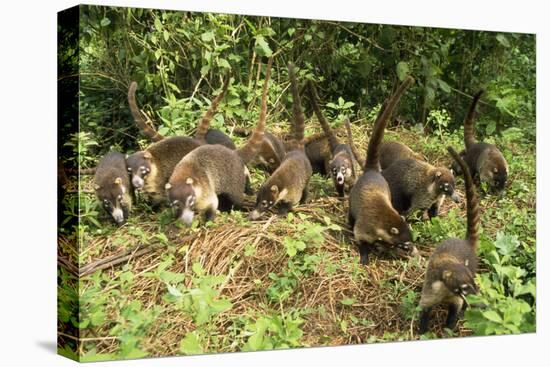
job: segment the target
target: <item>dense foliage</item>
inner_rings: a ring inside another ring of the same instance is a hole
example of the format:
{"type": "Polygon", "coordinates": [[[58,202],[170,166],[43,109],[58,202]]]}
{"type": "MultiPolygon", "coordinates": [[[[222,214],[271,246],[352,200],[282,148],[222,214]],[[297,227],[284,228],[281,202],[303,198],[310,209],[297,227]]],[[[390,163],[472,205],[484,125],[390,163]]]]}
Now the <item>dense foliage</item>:
{"type": "MultiPolygon", "coordinates": [[[[113,146],[128,153],[150,143],[136,131],[125,97],[131,80],[138,81],[137,99],[163,135],[190,134],[228,71],[234,79],[212,125],[228,132],[233,125],[249,128],[257,121],[260,86],[259,60],[276,54],[269,94],[268,128],[285,131],[290,110],[286,62],[293,61],[298,65],[300,78],[317,80],[325,114],[338,125],[343,115],[353,116],[353,134],[358,146],[364,151],[373,119],[385,97],[404,76],[411,73],[417,81],[403,99],[386,139],[400,140],[435,163],[449,164],[445,146],[462,147],[462,122],[472,94],[481,88],[486,88],[477,122],[477,136],[500,146],[510,166],[510,182],[503,196],[482,195],[481,270],[477,278],[479,294],[467,297],[470,305],[457,333],[439,329],[420,338],[450,335],[489,335],[535,331],[536,284],[535,251],[535,38],[531,35],[381,25],[152,10],[82,6],[80,22],[80,133],[70,136],[66,145],[68,163],[92,168],[102,154],[113,146]]],[[[359,266],[357,252],[344,221],[346,204],[333,198],[328,179],[313,176],[312,203],[270,223],[250,223],[243,212],[222,213],[215,221],[186,230],[173,223],[169,209],[156,212],[141,202],[127,224],[119,228],[101,219],[101,209],[95,202],[90,178],[82,177],[79,193],[65,196],[65,224],[80,219],[79,225],[61,230],[59,255],[81,265],[140,246],[157,246],[159,250],[113,268],[104,268],[79,278],[65,270],[59,270],[59,327],[64,343],[59,345],[63,354],[88,361],[149,356],[254,350],[383,341],[420,339],[413,331],[426,262],[421,259],[378,259],[366,267],[359,266]],[[236,227],[250,235],[235,235],[229,248],[207,248],[220,258],[213,261],[186,235],[190,233],[209,247],[208,237],[232,235],[236,227]],[[69,245],[79,238],[79,248],[69,245]],[[80,341],[69,338],[77,332],[80,341]]],[[[441,217],[412,223],[415,242],[426,258],[440,241],[465,235],[464,205],[446,204],[441,217]]],[[[252,185],[256,188],[265,178],[265,173],[252,168],[252,185]]],[[[66,47],[63,58],[74,58],[75,52],[66,47]]],[[[318,129],[316,122],[308,119],[307,130],[318,129]]],[[[459,178],[457,188],[463,191],[463,181],[459,178]]]]}

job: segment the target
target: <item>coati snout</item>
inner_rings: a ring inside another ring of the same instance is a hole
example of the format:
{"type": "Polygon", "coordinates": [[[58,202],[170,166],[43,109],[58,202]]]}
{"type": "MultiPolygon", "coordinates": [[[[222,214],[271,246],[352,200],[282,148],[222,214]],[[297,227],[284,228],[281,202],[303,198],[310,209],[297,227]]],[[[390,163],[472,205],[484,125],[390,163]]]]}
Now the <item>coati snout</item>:
{"type": "Polygon", "coordinates": [[[476,287],[474,276],[470,269],[464,263],[456,263],[448,266],[443,270],[442,277],[443,282],[448,291],[462,298],[468,295],[477,293],[477,285],[476,287]]]}
{"type": "Polygon", "coordinates": [[[131,181],[134,188],[138,190],[142,189],[145,183],[145,178],[151,171],[151,153],[147,151],[140,151],[126,157],[126,161],[128,173],[129,173],[131,177],[131,181]]]}
{"type": "Polygon", "coordinates": [[[438,194],[442,194],[449,197],[456,203],[460,202],[460,198],[455,192],[455,181],[453,173],[449,170],[441,167],[434,172],[434,182],[437,189],[438,194]]]}
{"type": "Polygon", "coordinates": [[[490,186],[491,190],[495,191],[499,191],[503,190],[506,184],[508,176],[508,173],[506,169],[500,169],[499,166],[504,166],[504,164],[492,164],[491,165],[492,161],[487,161],[480,171],[479,177],[482,182],[486,182],[490,186]]]}
{"type": "Polygon", "coordinates": [[[343,195],[344,191],[344,186],[346,182],[352,181],[353,171],[353,164],[347,156],[348,155],[340,154],[334,157],[329,163],[329,171],[334,181],[334,183],[339,194],[343,195]]]}
{"type": "Polygon", "coordinates": [[[257,198],[255,207],[253,211],[249,215],[249,220],[256,220],[260,218],[262,214],[278,203],[278,201],[284,198],[284,193],[280,193],[277,185],[273,185],[269,187],[267,186],[262,186],[257,194],[257,198]]]}
{"type": "Polygon", "coordinates": [[[165,187],[169,203],[173,211],[176,218],[181,220],[186,226],[191,226],[194,218],[195,208],[197,197],[195,190],[193,186],[194,180],[190,177],[185,180],[183,184],[174,185],[167,183],[165,187]]]}

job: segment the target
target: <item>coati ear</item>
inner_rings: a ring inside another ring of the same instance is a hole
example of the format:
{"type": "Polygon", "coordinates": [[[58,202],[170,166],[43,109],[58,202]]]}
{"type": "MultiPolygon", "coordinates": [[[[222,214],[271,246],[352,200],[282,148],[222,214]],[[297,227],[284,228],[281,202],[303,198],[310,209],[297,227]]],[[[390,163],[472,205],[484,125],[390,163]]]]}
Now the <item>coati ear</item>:
{"type": "Polygon", "coordinates": [[[119,177],[117,177],[114,182],[116,185],[121,185],[122,183],[122,179],[119,177]]]}
{"type": "Polygon", "coordinates": [[[407,221],[406,220],[405,216],[401,215],[400,216],[403,221],[407,221]]]}
{"type": "Polygon", "coordinates": [[[493,171],[494,173],[498,173],[498,168],[496,167],[494,167],[493,171]]]}
{"type": "Polygon", "coordinates": [[[169,183],[166,183],[165,188],[166,190],[170,190],[172,187],[173,186],[169,183]]]}
{"type": "Polygon", "coordinates": [[[129,154],[125,154],[125,159],[128,159],[129,158],[129,154]]]}
{"type": "Polygon", "coordinates": [[[444,270],[442,274],[443,279],[446,280],[452,276],[452,271],[450,270],[444,270]]]}
{"type": "Polygon", "coordinates": [[[96,191],[100,189],[102,187],[100,185],[96,184],[95,183],[94,188],[96,191]]]}
{"type": "Polygon", "coordinates": [[[151,159],[152,157],[151,153],[149,151],[145,151],[143,156],[144,156],[145,159],[151,159]]]}
{"type": "Polygon", "coordinates": [[[192,178],[190,177],[188,177],[185,182],[187,185],[192,185],[194,182],[192,178]]]}
{"type": "Polygon", "coordinates": [[[399,230],[395,227],[393,227],[390,229],[390,233],[394,235],[395,235],[399,234],[399,230]]]}
{"type": "Polygon", "coordinates": [[[277,194],[279,190],[277,186],[276,185],[272,185],[274,186],[271,186],[270,191],[275,195],[277,194]]]}
{"type": "Polygon", "coordinates": [[[435,176],[435,178],[437,178],[441,177],[442,173],[441,171],[436,171],[435,176]]]}

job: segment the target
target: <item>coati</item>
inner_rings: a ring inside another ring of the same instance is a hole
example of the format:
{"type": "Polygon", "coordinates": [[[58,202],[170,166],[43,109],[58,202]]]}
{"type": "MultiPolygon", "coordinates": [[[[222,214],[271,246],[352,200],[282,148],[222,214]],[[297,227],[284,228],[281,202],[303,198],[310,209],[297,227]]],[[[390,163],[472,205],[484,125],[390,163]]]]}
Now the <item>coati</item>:
{"type": "Polygon", "coordinates": [[[267,105],[267,94],[271,68],[272,58],[270,58],[266,68],[259,120],[255,130],[245,145],[237,150],[233,150],[221,145],[202,145],[185,156],[181,160],[175,167],[165,187],[169,202],[178,218],[186,225],[191,225],[196,212],[204,213],[206,220],[213,220],[219,205],[223,199],[228,208],[234,207],[238,208],[242,207],[247,180],[248,170],[245,164],[251,161],[257,153],[263,138],[266,123],[267,105]]]}
{"type": "Polygon", "coordinates": [[[380,172],[379,155],[379,150],[387,122],[403,93],[414,80],[411,76],[408,76],[398,88],[396,92],[384,103],[375,122],[374,129],[369,141],[363,173],[352,188],[350,193],[348,218],[350,226],[353,230],[355,239],[359,245],[361,264],[366,264],[371,246],[378,242],[393,248],[398,248],[408,251],[414,250],[411,233],[408,225],[404,218],[392,207],[391,192],[388,184],[380,172]]]}
{"type": "Polygon", "coordinates": [[[391,192],[392,205],[400,214],[407,215],[419,210],[428,210],[428,214],[430,218],[438,215],[439,208],[446,196],[450,197],[454,202],[460,202],[459,196],[454,192],[455,184],[455,180],[452,172],[447,167],[435,167],[428,163],[414,159],[399,159],[381,172],[388,184],[391,192]]]}
{"type": "Polygon", "coordinates": [[[381,169],[384,170],[390,166],[395,162],[399,160],[406,159],[413,159],[423,161],[424,159],[421,155],[416,153],[410,148],[404,144],[396,141],[383,142],[380,148],[380,161],[381,169]]]}
{"type": "Polygon", "coordinates": [[[454,330],[458,314],[463,308],[465,296],[477,291],[474,278],[478,267],[478,262],[476,251],[479,239],[478,229],[479,217],[479,205],[470,171],[466,163],[453,148],[447,147],[449,152],[457,163],[462,168],[464,175],[467,203],[467,230],[465,240],[455,238],[447,239],[436,248],[429,261],[420,301],[421,312],[420,317],[420,333],[424,333],[428,330],[431,308],[443,302],[448,304],[448,314],[446,322],[446,327],[454,330]]]}
{"type": "MultiPolygon", "coordinates": [[[[252,162],[253,164],[258,166],[270,173],[274,172],[283,160],[286,153],[285,147],[282,141],[278,137],[267,131],[264,131],[264,136],[257,155],[252,162]]],[[[249,134],[245,129],[237,128],[232,131],[240,136],[246,136],[249,134]]]]}
{"type": "MultiPolygon", "coordinates": [[[[211,105],[201,120],[194,138],[183,136],[168,137],[154,143],[145,150],[137,152],[127,157],[127,163],[128,171],[132,177],[131,181],[135,189],[143,193],[147,200],[156,206],[160,205],[166,201],[165,186],[169,179],[177,163],[186,155],[193,150],[206,143],[205,138],[207,135],[208,127],[216,109],[228,88],[229,79],[228,77],[224,83],[222,92],[213,100],[211,105]]],[[[135,89],[136,85],[134,81],[129,88],[128,99],[136,122],[149,137],[153,138],[154,130],[147,126],[140,113],[135,102],[135,89]]]]}
{"type": "Polygon", "coordinates": [[[335,188],[339,196],[344,196],[344,191],[351,189],[357,178],[355,167],[355,160],[350,145],[341,143],[324,117],[319,107],[318,102],[319,98],[314,84],[310,81],[308,89],[311,103],[314,111],[321,126],[327,137],[330,149],[330,155],[325,157],[325,171],[332,177],[335,188]]]}
{"type": "Polygon", "coordinates": [[[106,212],[110,214],[113,220],[119,225],[124,223],[128,218],[132,205],[132,189],[127,172],[125,156],[121,153],[114,151],[110,151],[101,159],[96,168],[94,178],[94,185],[96,196],[99,201],[106,212]]]}
{"type": "MultiPolygon", "coordinates": [[[[474,122],[476,105],[484,91],[480,90],[474,97],[467,114],[464,124],[464,136],[465,150],[461,152],[461,155],[468,166],[474,178],[479,179],[480,182],[486,182],[490,188],[496,191],[503,190],[506,184],[508,173],[508,165],[506,160],[500,150],[494,145],[482,142],[476,142],[474,134],[474,122]]],[[[460,173],[459,165],[453,165],[454,170],[460,173]]]]}
{"type": "Polygon", "coordinates": [[[319,174],[323,176],[327,176],[329,174],[326,170],[325,162],[330,158],[331,152],[329,143],[324,132],[323,134],[318,134],[310,138],[308,135],[309,141],[304,144],[305,148],[305,152],[312,167],[313,172],[319,174]]]}
{"type": "Polygon", "coordinates": [[[293,207],[299,203],[303,203],[307,200],[309,183],[312,173],[311,165],[304,151],[303,143],[304,137],[304,129],[305,119],[301,107],[301,101],[293,64],[289,62],[288,67],[289,76],[291,83],[291,88],[293,99],[293,108],[292,129],[293,137],[289,144],[289,150],[280,165],[260,188],[257,195],[255,209],[250,213],[249,217],[252,221],[260,218],[263,213],[274,206],[278,206],[278,213],[285,216],[293,207]]]}
{"type": "MultiPolygon", "coordinates": [[[[210,122],[214,116],[219,104],[225,95],[229,85],[230,78],[226,77],[222,91],[213,101],[199,123],[194,137],[199,140],[203,140],[208,144],[220,144],[232,149],[236,149],[236,148],[231,138],[221,131],[216,129],[209,129],[210,122]]],[[[166,138],[160,134],[148,125],[137,105],[135,94],[137,88],[137,84],[134,80],[130,85],[128,92],[128,100],[132,116],[141,133],[146,136],[154,142],[158,142],[166,138]]]]}

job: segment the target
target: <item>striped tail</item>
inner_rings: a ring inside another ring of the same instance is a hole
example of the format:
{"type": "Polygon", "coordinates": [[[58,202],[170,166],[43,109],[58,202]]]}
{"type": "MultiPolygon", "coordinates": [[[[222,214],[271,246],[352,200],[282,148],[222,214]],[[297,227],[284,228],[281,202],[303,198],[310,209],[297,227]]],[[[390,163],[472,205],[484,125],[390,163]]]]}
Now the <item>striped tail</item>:
{"type": "Polygon", "coordinates": [[[476,107],[481,96],[484,92],[484,90],[480,90],[476,95],[474,95],[473,99],[464,122],[464,141],[466,149],[475,144],[474,122],[475,114],[476,107]]]}
{"type": "Polygon", "coordinates": [[[268,87],[271,71],[271,67],[273,59],[269,58],[265,74],[265,81],[264,81],[259,120],[257,125],[251,136],[243,147],[237,150],[237,152],[245,164],[252,160],[256,155],[260,148],[264,137],[264,132],[266,124],[267,112],[267,99],[268,87]]]}
{"type": "Polygon", "coordinates": [[[308,90],[311,104],[319,122],[328,139],[331,150],[332,152],[340,143],[337,137],[324,117],[322,113],[318,104],[319,99],[317,91],[315,85],[310,80],[308,83],[308,90]]]}
{"type": "Polygon", "coordinates": [[[230,82],[230,73],[226,77],[224,82],[222,91],[211,103],[209,107],[205,113],[196,129],[195,138],[196,139],[202,142],[205,142],[205,138],[210,126],[210,123],[216,112],[220,102],[224,97],[228,89],[230,82]]]}
{"type": "Polygon", "coordinates": [[[374,128],[368,144],[366,162],[365,161],[364,171],[372,169],[380,171],[379,156],[380,146],[384,135],[384,131],[388,120],[404,92],[414,81],[414,77],[408,76],[405,79],[392,96],[383,104],[375,122],[374,128]]]}
{"type": "Polygon", "coordinates": [[[303,143],[304,137],[305,119],[302,111],[301,104],[301,100],[299,92],[293,63],[288,63],[288,71],[291,83],[291,88],[293,99],[293,124],[291,125],[292,129],[292,139],[290,145],[292,149],[298,149],[302,150],[304,146],[303,143]]]}
{"type": "Polygon", "coordinates": [[[472,177],[468,166],[456,151],[451,147],[446,148],[458,165],[461,167],[464,176],[466,193],[467,203],[467,231],[466,238],[474,249],[477,248],[479,240],[479,203],[472,177]]]}
{"type": "Polygon", "coordinates": [[[347,142],[353,154],[355,159],[359,164],[362,168],[363,167],[365,162],[361,161],[360,154],[355,145],[353,141],[353,137],[351,129],[351,124],[349,119],[346,115],[344,122],[346,130],[347,138],[347,142]]]}
{"type": "Polygon", "coordinates": [[[137,126],[142,134],[150,138],[154,143],[165,138],[161,135],[152,128],[148,126],[146,121],[143,117],[137,105],[136,101],[135,94],[137,88],[137,84],[134,80],[130,85],[128,92],[128,101],[131,113],[137,126]]]}

